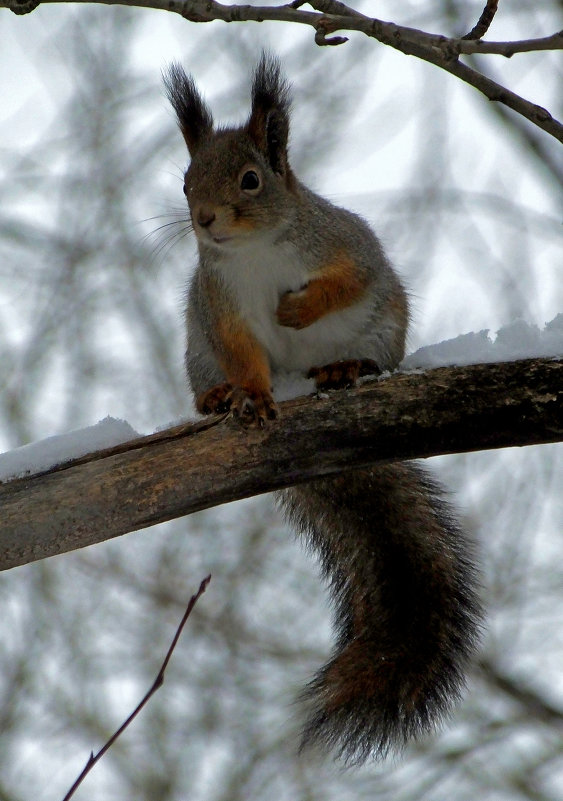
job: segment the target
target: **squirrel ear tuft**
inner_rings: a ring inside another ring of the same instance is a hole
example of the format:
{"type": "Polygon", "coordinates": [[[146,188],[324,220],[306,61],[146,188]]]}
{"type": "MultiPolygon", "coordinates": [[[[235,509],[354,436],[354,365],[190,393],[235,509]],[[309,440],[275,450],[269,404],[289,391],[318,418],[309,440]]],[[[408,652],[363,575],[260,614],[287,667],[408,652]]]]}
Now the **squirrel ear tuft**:
{"type": "Polygon", "coordinates": [[[289,113],[291,102],[288,82],[282,77],[280,62],[276,57],[264,51],[254,73],[252,89],[252,110],[247,126],[248,134],[255,144],[268,160],[274,172],[285,175],[288,170],[287,147],[289,132],[289,113]]]}
{"type": "Polygon", "coordinates": [[[210,111],[197,89],[192,78],[186,74],[181,65],[173,62],[163,74],[163,80],[168,98],[175,110],[179,126],[184,138],[191,157],[199,146],[202,140],[208,137],[213,132],[213,119],[210,111]]]}

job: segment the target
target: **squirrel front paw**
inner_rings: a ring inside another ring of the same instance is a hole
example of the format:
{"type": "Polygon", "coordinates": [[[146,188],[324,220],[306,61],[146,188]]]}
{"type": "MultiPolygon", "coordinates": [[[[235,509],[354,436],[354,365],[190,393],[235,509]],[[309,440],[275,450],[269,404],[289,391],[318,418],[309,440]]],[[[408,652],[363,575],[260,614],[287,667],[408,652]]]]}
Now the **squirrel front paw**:
{"type": "Polygon", "coordinates": [[[214,386],[210,389],[198,396],[196,400],[196,408],[202,414],[221,414],[230,410],[232,401],[233,387],[230,383],[225,382],[214,386]]]}
{"type": "Polygon", "coordinates": [[[254,390],[242,387],[236,387],[232,394],[231,409],[234,415],[242,425],[247,426],[255,424],[262,427],[267,420],[278,418],[279,410],[270,392],[266,390],[254,390]]]}
{"type": "Polygon", "coordinates": [[[258,390],[242,387],[236,387],[226,382],[215,386],[203,393],[197,398],[196,405],[199,412],[203,414],[220,414],[231,411],[241,424],[248,426],[254,423],[262,427],[268,419],[275,419],[278,415],[278,408],[270,392],[266,390],[258,390]]]}
{"type": "Polygon", "coordinates": [[[281,296],[276,313],[278,323],[283,326],[293,328],[298,330],[307,327],[317,320],[320,316],[310,304],[307,288],[296,291],[290,291],[286,292],[281,296]]]}

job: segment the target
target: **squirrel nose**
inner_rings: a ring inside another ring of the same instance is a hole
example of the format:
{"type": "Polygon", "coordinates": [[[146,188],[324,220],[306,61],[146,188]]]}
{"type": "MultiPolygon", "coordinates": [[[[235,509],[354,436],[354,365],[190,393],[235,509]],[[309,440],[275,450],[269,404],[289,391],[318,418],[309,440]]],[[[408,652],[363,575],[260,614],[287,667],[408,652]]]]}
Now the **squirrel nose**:
{"type": "Polygon", "coordinates": [[[197,222],[201,227],[206,228],[210,226],[216,218],[215,212],[208,208],[202,207],[198,210],[197,217],[197,222]]]}

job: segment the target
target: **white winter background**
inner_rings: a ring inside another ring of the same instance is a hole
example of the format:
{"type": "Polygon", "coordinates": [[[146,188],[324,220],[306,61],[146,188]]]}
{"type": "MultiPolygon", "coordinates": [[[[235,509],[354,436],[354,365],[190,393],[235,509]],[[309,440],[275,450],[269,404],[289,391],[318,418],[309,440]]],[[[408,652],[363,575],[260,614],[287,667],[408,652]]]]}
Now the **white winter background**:
{"type": "MultiPolygon", "coordinates": [[[[194,413],[183,374],[183,295],[195,248],[185,229],[181,174],[186,162],[184,146],[162,92],[159,72],[175,58],[193,73],[221,122],[244,120],[248,106],[248,76],[262,45],[280,53],[294,87],[291,156],[295,170],[312,188],[368,217],[409,288],[413,309],[409,350],[474,332],[476,349],[503,326],[515,348],[563,311],[562,150],[556,141],[435,68],[353,35],[345,47],[317,49],[310,30],[277,23],[195,25],[159,11],[88,5],[48,4],[21,18],[3,9],[0,18],[0,443],[2,451],[97,423],[110,414],[144,433],[194,413]]],[[[295,696],[330,650],[330,613],[315,562],[285,528],[268,496],[215,509],[83,550],[12,570],[0,575],[0,800],[61,799],[88,757],[126,716],[153,680],[190,595],[209,571],[214,577],[182,636],[162,689],[86,781],[76,798],[212,801],[315,799],[563,799],[563,704],[561,447],[545,446],[431,460],[479,544],[486,619],[482,647],[464,699],[446,729],[387,762],[346,771],[321,754],[296,755],[300,718],[295,696]]],[[[562,62],[556,53],[477,58],[474,63],[503,84],[563,117],[562,62]]],[[[356,5],[382,18],[440,33],[464,34],[478,18],[483,2],[444,0],[396,3],[384,0],[356,5]]],[[[563,4],[558,0],[501,2],[490,39],[541,37],[563,28],[563,4]]]]}

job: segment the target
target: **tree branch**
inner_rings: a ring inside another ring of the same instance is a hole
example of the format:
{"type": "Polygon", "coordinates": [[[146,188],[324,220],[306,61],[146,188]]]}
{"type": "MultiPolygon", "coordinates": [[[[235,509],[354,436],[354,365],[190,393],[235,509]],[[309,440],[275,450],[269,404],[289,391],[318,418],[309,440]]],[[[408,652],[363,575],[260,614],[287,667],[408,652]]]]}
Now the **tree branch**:
{"type": "Polygon", "coordinates": [[[185,424],[68,462],[48,471],[0,485],[0,569],[4,569],[85,546],[205,508],[364,465],[450,453],[563,441],[563,360],[531,359],[514,362],[433,369],[421,374],[397,374],[350,391],[333,392],[328,398],[305,397],[283,403],[281,418],[262,429],[244,429],[226,416],[185,424]]]}
{"type": "MultiPolygon", "coordinates": [[[[505,104],[563,143],[563,126],[545,109],[519,96],[459,62],[459,56],[466,54],[498,54],[509,58],[517,53],[545,50],[563,50],[563,30],[547,37],[510,42],[485,42],[480,38],[454,38],[427,33],[423,31],[368,17],[335,0],[309,0],[308,4],[316,10],[306,11],[301,8],[305,3],[301,0],[273,7],[263,7],[233,4],[226,5],[213,0],[65,0],[69,2],[100,2],[112,5],[119,4],[165,10],[177,13],[192,22],[208,22],[219,20],[226,22],[265,21],[283,21],[309,25],[315,29],[315,41],[320,45],[338,45],[348,41],[345,37],[326,36],[338,30],[346,30],[360,32],[406,54],[411,55],[446,70],[485,94],[489,99],[505,104]]],[[[0,0],[0,7],[6,7],[18,14],[28,13],[40,4],[37,0],[0,0]]],[[[495,4],[487,4],[479,31],[487,24],[485,12],[495,4]]],[[[58,2],[61,0],[43,0],[43,2],[58,2]]]]}

